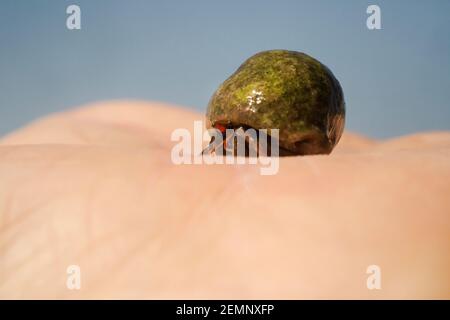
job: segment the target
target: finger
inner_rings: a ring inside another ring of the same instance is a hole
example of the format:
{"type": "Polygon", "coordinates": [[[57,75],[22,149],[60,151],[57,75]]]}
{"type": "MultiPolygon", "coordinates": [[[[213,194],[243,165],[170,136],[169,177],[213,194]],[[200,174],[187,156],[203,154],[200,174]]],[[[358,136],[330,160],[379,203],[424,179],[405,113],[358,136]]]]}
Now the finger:
{"type": "Polygon", "coordinates": [[[167,146],[170,141],[170,133],[176,128],[192,128],[194,120],[203,120],[203,116],[196,112],[170,105],[159,103],[129,102],[122,101],[118,102],[103,102],[56,114],[51,115],[35,121],[29,125],[8,135],[0,140],[0,145],[23,144],[86,144],[119,145],[167,146]]]}

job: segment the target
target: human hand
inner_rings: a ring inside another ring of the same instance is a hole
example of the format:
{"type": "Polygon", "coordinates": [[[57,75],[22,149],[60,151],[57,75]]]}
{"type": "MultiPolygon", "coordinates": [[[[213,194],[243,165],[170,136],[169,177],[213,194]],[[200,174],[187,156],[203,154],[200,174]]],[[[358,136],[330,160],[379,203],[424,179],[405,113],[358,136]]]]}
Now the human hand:
{"type": "Polygon", "coordinates": [[[174,165],[170,158],[171,147],[170,134],[176,128],[192,128],[193,121],[204,119],[200,114],[156,103],[122,102],[105,102],[41,119],[0,141],[0,298],[105,298],[232,299],[371,298],[450,298],[450,216],[450,132],[426,133],[379,142],[346,133],[332,155],[280,158],[279,173],[272,176],[261,176],[256,165],[174,165]],[[374,264],[380,266],[382,274],[382,290],[368,290],[366,268],[374,264]],[[69,291],[66,286],[68,265],[80,265],[82,289],[69,291]]]}

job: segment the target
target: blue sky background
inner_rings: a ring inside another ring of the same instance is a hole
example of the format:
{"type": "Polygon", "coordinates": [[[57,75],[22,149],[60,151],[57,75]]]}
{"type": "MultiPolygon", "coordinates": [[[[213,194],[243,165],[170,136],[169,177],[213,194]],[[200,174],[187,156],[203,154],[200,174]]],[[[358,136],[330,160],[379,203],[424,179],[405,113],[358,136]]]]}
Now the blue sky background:
{"type": "Polygon", "coordinates": [[[187,1],[99,0],[70,1],[54,0],[0,0],[0,134],[10,131],[39,116],[96,100],[120,98],[129,98],[167,101],[204,111],[211,95],[218,85],[226,78],[247,58],[258,51],[277,48],[302,51],[315,57],[327,65],[341,82],[347,102],[347,128],[373,137],[387,137],[426,130],[450,130],[450,0],[423,1],[401,0],[392,1],[336,0],[270,0],[247,1],[243,0],[191,0],[187,1]],[[369,31],[366,27],[366,9],[369,4],[379,4],[382,15],[382,30],[369,31]],[[82,30],[71,31],[66,28],[66,7],[71,4],[80,5],[82,15],[82,30]]]}

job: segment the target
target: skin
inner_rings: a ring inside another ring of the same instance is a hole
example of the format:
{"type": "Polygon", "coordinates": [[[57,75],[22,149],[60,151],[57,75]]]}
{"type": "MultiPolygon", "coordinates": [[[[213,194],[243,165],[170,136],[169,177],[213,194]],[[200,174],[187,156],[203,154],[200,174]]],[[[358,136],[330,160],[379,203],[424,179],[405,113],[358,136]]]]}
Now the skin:
{"type": "Polygon", "coordinates": [[[166,298],[179,299],[216,298],[292,299],[315,298],[443,298],[450,299],[450,217],[450,132],[423,133],[384,141],[374,141],[346,132],[331,155],[281,158],[278,175],[261,177],[258,165],[173,165],[170,159],[170,150],[176,144],[169,139],[174,128],[192,128],[194,120],[203,119],[201,114],[157,103],[123,102],[105,102],[41,119],[3,138],[0,143],[0,298],[166,298]],[[82,290],[67,290],[66,284],[68,265],[81,266],[82,290]],[[381,290],[367,290],[367,266],[376,264],[382,269],[381,290]]]}

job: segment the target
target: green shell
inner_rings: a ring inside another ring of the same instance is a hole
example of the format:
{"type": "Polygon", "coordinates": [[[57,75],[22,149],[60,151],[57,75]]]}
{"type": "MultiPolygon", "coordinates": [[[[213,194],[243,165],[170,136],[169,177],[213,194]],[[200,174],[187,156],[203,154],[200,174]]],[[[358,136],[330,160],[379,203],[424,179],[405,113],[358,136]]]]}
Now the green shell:
{"type": "Polygon", "coordinates": [[[271,50],[258,53],[248,59],[226,80],[219,87],[210,100],[207,110],[207,127],[211,128],[219,124],[229,127],[237,127],[242,126],[257,129],[279,129],[279,146],[295,154],[326,154],[330,153],[339,140],[343,132],[345,117],[345,104],[342,90],[338,81],[327,67],[315,59],[301,52],[282,50],[271,50]]]}

